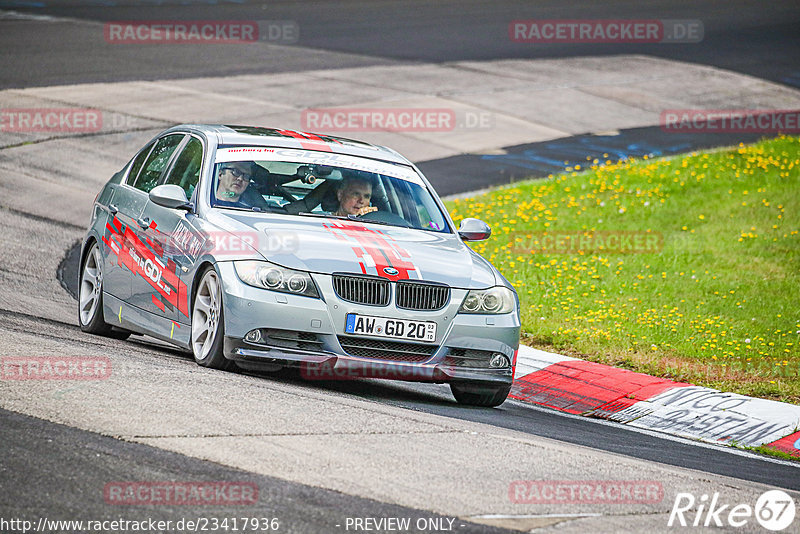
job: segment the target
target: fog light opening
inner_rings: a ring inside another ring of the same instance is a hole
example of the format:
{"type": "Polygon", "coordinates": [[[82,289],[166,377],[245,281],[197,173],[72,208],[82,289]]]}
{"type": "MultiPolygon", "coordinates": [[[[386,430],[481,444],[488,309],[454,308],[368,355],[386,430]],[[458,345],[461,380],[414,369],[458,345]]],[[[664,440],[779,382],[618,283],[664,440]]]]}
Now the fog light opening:
{"type": "Polygon", "coordinates": [[[245,341],[252,343],[261,343],[263,340],[262,334],[260,329],[252,330],[245,335],[245,341]]]}
{"type": "Polygon", "coordinates": [[[504,368],[510,366],[510,362],[508,358],[504,355],[499,353],[495,353],[492,357],[490,361],[490,368],[504,368]]]}

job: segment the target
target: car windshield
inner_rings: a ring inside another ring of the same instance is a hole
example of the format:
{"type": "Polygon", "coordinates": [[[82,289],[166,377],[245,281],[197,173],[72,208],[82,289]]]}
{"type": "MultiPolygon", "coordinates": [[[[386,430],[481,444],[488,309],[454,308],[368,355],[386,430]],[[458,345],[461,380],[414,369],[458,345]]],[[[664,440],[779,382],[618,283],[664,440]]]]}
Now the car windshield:
{"type": "Polygon", "coordinates": [[[449,232],[446,220],[425,183],[411,167],[344,155],[274,148],[250,147],[223,147],[217,150],[210,202],[214,207],[293,215],[300,217],[342,217],[389,225],[439,232],[449,232]]]}

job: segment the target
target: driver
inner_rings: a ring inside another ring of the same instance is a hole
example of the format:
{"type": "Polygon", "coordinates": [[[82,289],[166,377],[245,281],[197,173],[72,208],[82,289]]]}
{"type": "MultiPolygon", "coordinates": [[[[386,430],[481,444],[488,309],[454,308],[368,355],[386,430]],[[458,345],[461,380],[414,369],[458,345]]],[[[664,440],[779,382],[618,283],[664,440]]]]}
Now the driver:
{"type": "Polygon", "coordinates": [[[217,200],[216,205],[256,207],[266,209],[267,205],[262,196],[256,191],[248,189],[254,169],[252,162],[246,161],[224,163],[219,166],[218,175],[218,183],[215,195],[217,200]]]}
{"type": "Polygon", "coordinates": [[[341,182],[337,191],[337,198],[339,202],[339,209],[333,214],[339,216],[346,216],[350,215],[359,216],[379,210],[376,206],[370,206],[372,191],[372,186],[371,181],[365,178],[357,176],[347,176],[341,182]]]}
{"type": "Polygon", "coordinates": [[[231,162],[220,165],[218,175],[218,185],[216,193],[217,199],[228,202],[234,203],[239,202],[240,197],[248,188],[252,174],[252,166],[250,162],[231,162]]]}

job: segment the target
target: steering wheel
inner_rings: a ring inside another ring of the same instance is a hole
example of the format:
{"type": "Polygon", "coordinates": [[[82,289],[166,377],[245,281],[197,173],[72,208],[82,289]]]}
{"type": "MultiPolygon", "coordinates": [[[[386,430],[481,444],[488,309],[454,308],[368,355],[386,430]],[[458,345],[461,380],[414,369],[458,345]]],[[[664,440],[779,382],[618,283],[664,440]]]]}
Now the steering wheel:
{"type": "Polygon", "coordinates": [[[400,216],[391,212],[378,210],[363,214],[359,218],[366,221],[372,221],[390,224],[409,228],[413,227],[410,223],[400,216]]]}
{"type": "Polygon", "coordinates": [[[293,202],[298,199],[281,185],[275,185],[274,189],[281,197],[289,202],[293,202]]]}

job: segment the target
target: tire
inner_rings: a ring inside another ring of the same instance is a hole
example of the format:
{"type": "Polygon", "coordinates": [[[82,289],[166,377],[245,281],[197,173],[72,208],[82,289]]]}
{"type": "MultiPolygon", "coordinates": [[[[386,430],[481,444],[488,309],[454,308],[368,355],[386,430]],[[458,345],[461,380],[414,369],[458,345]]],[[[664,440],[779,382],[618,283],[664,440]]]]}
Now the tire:
{"type": "Polygon", "coordinates": [[[450,383],[452,393],[458,403],[464,405],[486,407],[495,407],[501,405],[506,399],[511,389],[510,385],[498,387],[476,386],[471,386],[462,384],[450,383]]]}
{"type": "Polygon", "coordinates": [[[193,299],[192,308],[191,337],[190,342],[193,355],[197,364],[204,367],[222,370],[232,370],[236,368],[235,363],[225,357],[223,352],[224,340],[224,324],[222,298],[222,292],[218,276],[213,267],[208,267],[202,274],[193,299]]]}
{"type": "Polygon", "coordinates": [[[103,260],[98,246],[95,241],[90,248],[83,263],[79,280],[78,303],[78,319],[81,330],[88,333],[124,340],[131,334],[127,331],[115,328],[105,322],[103,315],[103,260]]]}

